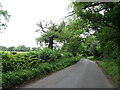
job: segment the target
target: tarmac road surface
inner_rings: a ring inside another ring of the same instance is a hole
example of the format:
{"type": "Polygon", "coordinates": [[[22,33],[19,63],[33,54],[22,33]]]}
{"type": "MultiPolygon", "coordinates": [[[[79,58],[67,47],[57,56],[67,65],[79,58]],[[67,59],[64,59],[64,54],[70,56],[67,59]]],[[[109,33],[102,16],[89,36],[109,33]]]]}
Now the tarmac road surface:
{"type": "Polygon", "coordinates": [[[54,73],[44,78],[28,84],[21,87],[22,88],[112,88],[112,86],[107,79],[104,74],[95,62],[93,61],[87,60],[89,59],[82,58],[79,62],[75,64],[60,71],[54,73]]]}

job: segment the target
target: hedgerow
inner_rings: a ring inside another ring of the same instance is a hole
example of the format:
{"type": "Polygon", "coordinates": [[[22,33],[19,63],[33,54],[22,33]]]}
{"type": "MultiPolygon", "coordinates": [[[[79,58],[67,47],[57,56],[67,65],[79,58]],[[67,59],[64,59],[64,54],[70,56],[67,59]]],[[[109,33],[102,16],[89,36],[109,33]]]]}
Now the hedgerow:
{"type": "Polygon", "coordinates": [[[27,53],[21,54],[17,54],[13,55],[9,53],[2,53],[2,70],[3,68],[2,77],[2,87],[5,88],[9,88],[19,84],[21,84],[32,79],[39,78],[52,72],[60,70],[75,63],[80,60],[79,58],[75,57],[70,53],[64,52],[63,54],[61,51],[57,50],[53,50],[46,48],[40,51],[34,51],[27,53]]]}

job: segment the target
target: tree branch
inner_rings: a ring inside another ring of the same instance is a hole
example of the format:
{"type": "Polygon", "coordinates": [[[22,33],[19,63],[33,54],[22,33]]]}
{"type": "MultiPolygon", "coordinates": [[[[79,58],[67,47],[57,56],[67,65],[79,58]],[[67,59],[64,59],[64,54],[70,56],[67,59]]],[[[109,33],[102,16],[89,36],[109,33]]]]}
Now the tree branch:
{"type": "MultiPolygon", "coordinates": [[[[103,4],[103,2],[100,2],[96,3],[86,6],[85,6],[81,9],[84,9],[95,6],[102,4],[103,4]]],[[[85,3],[81,2],[79,3],[83,3],[83,4],[85,3]]]]}
{"type": "Polygon", "coordinates": [[[75,13],[75,11],[71,11],[73,12],[69,12],[73,14],[68,14],[70,15],[66,16],[65,17],[60,19],[60,20],[65,19],[69,17],[74,15],[75,13]]]}
{"type": "MultiPolygon", "coordinates": [[[[47,27],[43,27],[41,20],[37,25],[41,28],[42,32],[46,33],[48,32],[43,29],[47,27]]],[[[39,31],[41,30],[37,30],[35,31],[39,31]]]]}

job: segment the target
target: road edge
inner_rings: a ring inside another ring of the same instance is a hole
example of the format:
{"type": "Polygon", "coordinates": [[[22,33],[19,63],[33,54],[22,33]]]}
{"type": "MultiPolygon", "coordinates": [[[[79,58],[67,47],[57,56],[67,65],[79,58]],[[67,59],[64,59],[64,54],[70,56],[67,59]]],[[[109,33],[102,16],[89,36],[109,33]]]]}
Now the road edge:
{"type": "Polygon", "coordinates": [[[104,74],[107,79],[111,85],[113,89],[114,88],[119,88],[118,84],[111,78],[105,70],[105,69],[100,66],[99,63],[101,61],[95,61],[98,66],[104,74]]]}
{"type": "Polygon", "coordinates": [[[36,81],[41,80],[53,74],[61,71],[67,68],[69,68],[74,65],[78,63],[79,61],[81,64],[81,57],[80,60],[77,62],[71,65],[64,68],[60,70],[54,71],[45,75],[32,79],[21,84],[13,86],[13,87],[10,88],[14,89],[18,89],[25,86],[31,84],[29,83],[38,82],[36,81]]]}

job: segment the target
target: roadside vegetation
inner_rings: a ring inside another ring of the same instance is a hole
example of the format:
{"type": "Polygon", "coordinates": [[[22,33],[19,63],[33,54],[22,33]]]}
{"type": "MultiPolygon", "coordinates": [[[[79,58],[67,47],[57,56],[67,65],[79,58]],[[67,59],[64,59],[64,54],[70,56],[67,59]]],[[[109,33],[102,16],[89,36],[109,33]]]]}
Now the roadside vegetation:
{"type": "Polygon", "coordinates": [[[106,75],[109,75],[113,81],[117,84],[118,84],[119,87],[120,85],[120,72],[119,74],[120,70],[119,69],[120,67],[118,63],[119,62],[114,61],[116,60],[111,60],[109,63],[109,60],[104,60],[106,59],[103,60],[99,62],[99,66],[103,68],[102,69],[108,74],[106,75]]]}
{"type": "Polygon", "coordinates": [[[108,76],[113,82],[114,84],[115,82],[114,86],[117,87],[119,87],[120,85],[120,73],[118,72],[120,72],[119,68],[120,68],[119,64],[119,60],[115,60],[115,59],[110,60],[107,58],[94,58],[94,56],[88,56],[87,59],[91,60],[96,61],[96,62],[108,76]]]}
{"type": "Polygon", "coordinates": [[[74,10],[69,13],[69,15],[64,18],[62,22],[56,23],[52,21],[48,22],[44,20],[40,21],[36,24],[38,28],[36,31],[41,33],[41,36],[35,39],[37,43],[41,47],[37,48],[33,47],[35,48],[30,49],[30,47],[26,47],[23,45],[21,45],[17,47],[11,47],[7,48],[3,46],[1,46],[0,50],[3,51],[7,51],[5,52],[0,52],[2,56],[2,71],[3,69],[2,78],[2,84],[4,88],[11,87],[15,85],[20,84],[28,80],[38,77],[40,77],[47,74],[55,71],[60,70],[75,63],[80,60],[80,57],[86,57],[91,60],[96,60],[100,62],[98,63],[106,72],[116,83],[120,84],[120,72],[118,68],[119,68],[120,64],[120,47],[119,49],[120,43],[120,10],[120,2],[107,2],[109,3],[101,2],[71,2],[71,5],[70,10],[74,10]],[[28,53],[14,53],[17,52],[26,52],[28,53]],[[10,53],[5,53],[8,51],[14,51],[10,53]]]}
{"type": "MultiPolygon", "coordinates": [[[[77,15],[77,20],[80,18],[84,19],[83,21],[84,23],[84,20],[87,25],[83,28],[86,29],[85,32],[86,37],[85,44],[87,48],[86,53],[85,52],[87,58],[93,60],[97,60],[100,67],[104,69],[107,74],[115,81],[118,86],[120,86],[120,70],[119,72],[120,64],[120,47],[119,49],[120,43],[119,37],[120,33],[120,19],[117,18],[120,18],[120,2],[109,2],[107,3],[103,2],[89,3],[91,2],[81,3],[73,2],[73,5],[74,9],[71,13],[77,15]],[[90,33],[92,32],[91,31],[95,33],[91,34],[90,33]]],[[[81,19],[80,19],[82,24],[83,24],[81,19]]],[[[79,24],[80,26],[80,23],[79,24]]]]}
{"type": "Polygon", "coordinates": [[[67,52],[63,53],[59,50],[53,50],[46,48],[42,49],[44,50],[37,51],[33,51],[28,53],[16,54],[14,55],[9,53],[3,52],[2,53],[2,87],[5,88],[9,88],[19,84],[21,84],[25,82],[39,77],[40,78],[46,75],[59,70],[64,69],[64,68],[69,66],[79,61],[80,59],[79,57],[75,57],[70,53],[67,52]]]}

